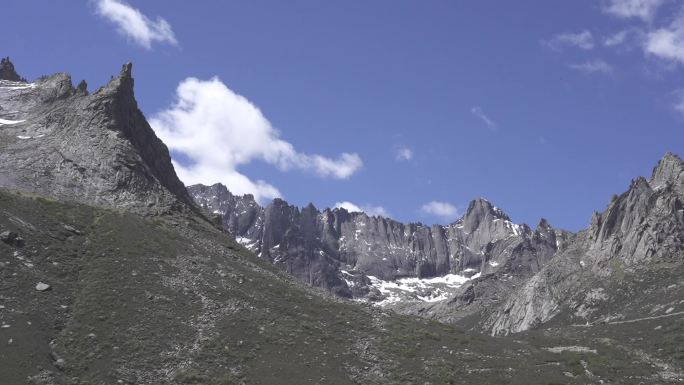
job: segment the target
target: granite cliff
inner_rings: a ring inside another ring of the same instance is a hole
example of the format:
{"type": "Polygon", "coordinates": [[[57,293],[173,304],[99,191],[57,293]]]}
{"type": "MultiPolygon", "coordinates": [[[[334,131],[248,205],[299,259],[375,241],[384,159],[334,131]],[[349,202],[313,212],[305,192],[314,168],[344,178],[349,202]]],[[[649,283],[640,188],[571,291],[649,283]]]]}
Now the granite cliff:
{"type": "MultiPolygon", "coordinates": [[[[420,223],[405,224],[390,219],[358,212],[349,212],[342,208],[318,210],[312,204],[300,209],[280,199],[276,199],[266,207],[261,207],[250,195],[234,196],[221,183],[210,186],[197,185],[187,188],[200,207],[221,216],[223,226],[250,250],[310,284],[326,288],[341,296],[362,298],[372,294],[371,298],[381,300],[383,296],[371,292],[368,276],[388,282],[403,278],[432,278],[451,274],[469,277],[505,271],[517,277],[528,276],[537,271],[573,236],[569,232],[555,229],[542,219],[534,231],[526,225],[515,225],[503,211],[482,198],[472,201],[462,218],[451,224],[427,226],[420,223]]],[[[436,293],[428,293],[428,299],[436,293]]]]}
{"type": "Polygon", "coordinates": [[[20,80],[8,58],[3,60],[0,83],[0,183],[6,187],[46,194],[68,200],[108,207],[127,207],[139,212],[158,213],[194,207],[185,187],[177,177],[172,165],[167,147],[158,139],[138,108],[134,96],[131,63],[124,65],[120,73],[107,84],[90,94],[84,81],[74,88],[70,76],[64,73],[43,77],[32,83],[20,80]]]}

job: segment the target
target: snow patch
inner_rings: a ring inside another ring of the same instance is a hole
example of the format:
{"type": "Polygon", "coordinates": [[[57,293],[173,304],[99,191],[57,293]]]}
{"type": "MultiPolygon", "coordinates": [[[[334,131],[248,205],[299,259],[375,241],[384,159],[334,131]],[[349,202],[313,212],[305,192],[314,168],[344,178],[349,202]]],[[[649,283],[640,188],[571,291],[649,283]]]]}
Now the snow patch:
{"type": "Polygon", "coordinates": [[[550,352],[559,354],[566,351],[572,352],[583,353],[590,353],[597,354],[597,350],[582,346],[556,346],[558,347],[544,348],[544,349],[550,352]]]}
{"type": "Polygon", "coordinates": [[[0,81],[0,89],[11,90],[16,90],[31,89],[36,87],[36,83],[27,83],[8,81],[0,81]]]}
{"type": "MultiPolygon", "coordinates": [[[[467,277],[455,274],[448,274],[440,277],[426,278],[403,278],[393,281],[386,281],[373,276],[368,276],[371,282],[371,286],[380,291],[387,298],[374,304],[381,307],[405,300],[417,300],[425,302],[437,302],[446,300],[460,287],[465,283],[472,279],[467,277]]],[[[480,276],[478,273],[472,277],[480,276]]]]}
{"type": "Polygon", "coordinates": [[[522,233],[520,225],[513,223],[509,221],[505,221],[507,227],[512,231],[515,236],[518,236],[522,233]]]}
{"type": "Polygon", "coordinates": [[[439,302],[445,300],[449,298],[449,294],[445,292],[443,292],[438,295],[434,296],[423,296],[417,295],[416,297],[421,300],[425,302],[439,302]]]}
{"type": "Polygon", "coordinates": [[[27,120],[16,120],[0,119],[0,125],[10,125],[22,123],[26,121],[27,120]]]}
{"type": "Polygon", "coordinates": [[[345,282],[349,288],[353,288],[356,284],[355,282],[346,278],[347,277],[354,277],[354,275],[344,270],[340,270],[340,271],[342,274],[342,278],[345,282]]]}
{"type": "Polygon", "coordinates": [[[245,237],[237,237],[235,238],[237,242],[243,245],[246,245],[254,242],[253,240],[245,237]]]}

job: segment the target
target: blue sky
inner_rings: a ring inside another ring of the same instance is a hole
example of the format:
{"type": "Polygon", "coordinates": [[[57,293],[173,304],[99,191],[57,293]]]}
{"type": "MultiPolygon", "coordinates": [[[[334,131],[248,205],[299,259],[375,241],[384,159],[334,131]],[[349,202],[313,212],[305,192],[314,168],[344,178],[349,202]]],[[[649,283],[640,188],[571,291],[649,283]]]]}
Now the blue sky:
{"type": "Polygon", "coordinates": [[[684,5],[676,0],[536,1],[352,1],[341,3],[310,1],[189,2],[185,1],[144,2],[115,0],[52,2],[25,0],[2,5],[6,13],[16,17],[4,17],[0,55],[11,57],[20,73],[29,79],[59,71],[71,72],[75,82],[86,78],[92,91],[106,82],[126,61],[133,61],[138,104],[172,150],[183,180],[233,183],[232,190],[256,189],[264,202],[276,194],[301,207],[311,201],[320,208],[348,201],[370,212],[385,212],[397,220],[444,224],[458,217],[473,197],[486,197],[517,221],[535,225],[542,215],[554,225],[575,231],[587,225],[593,210],[603,210],[613,193],[622,193],[636,175],[650,176],[651,169],[668,150],[684,156],[684,5]]]}

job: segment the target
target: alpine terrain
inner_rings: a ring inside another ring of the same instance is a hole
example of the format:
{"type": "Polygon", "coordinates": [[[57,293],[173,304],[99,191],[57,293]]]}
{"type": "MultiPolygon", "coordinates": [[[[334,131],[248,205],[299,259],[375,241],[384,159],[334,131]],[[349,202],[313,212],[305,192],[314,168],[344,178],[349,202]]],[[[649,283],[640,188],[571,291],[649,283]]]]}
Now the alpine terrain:
{"type": "Polygon", "coordinates": [[[472,200],[462,218],[445,226],[410,223],[339,209],[297,208],[278,198],[261,207],[251,195],[235,196],[223,184],[184,186],[175,173],[167,147],[155,134],[135,101],[132,65],[127,63],[106,85],[92,91],[84,81],[74,86],[69,74],[61,73],[26,82],[7,57],[0,64],[0,384],[677,384],[684,380],[684,163],[677,155],[668,153],[659,161],[649,179],[638,177],[624,194],[613,197],[603,213],[594,213],[588,228],[575,234],[555,227],[542,218],[535,227],[514,223],[504,211],[483,198],[472,200]]]}

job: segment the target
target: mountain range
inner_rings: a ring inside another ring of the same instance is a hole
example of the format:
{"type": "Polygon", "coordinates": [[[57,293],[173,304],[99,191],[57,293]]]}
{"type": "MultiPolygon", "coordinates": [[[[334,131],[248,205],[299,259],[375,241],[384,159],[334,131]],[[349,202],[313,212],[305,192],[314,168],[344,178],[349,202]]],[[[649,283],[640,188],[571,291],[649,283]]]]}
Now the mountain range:
{"type": "MultiPolygon", "coordinates": [[[[280,199],[275,200],[265,208],[258,205],[252,195],[234,196],[221,183],[212,186],[194,185],[187,189],[200,207],[216,215],[220,215],[223,226],[250,250],[310,284],[325,288],[342,297],[364,298],[370,295],[373,300],[382,300],[383,296],[371,292],[369,276],[385,281],[391,281],[404,278],[430,278],[451,275],[467,277],[490,274],[505,270],[515,277],[528,276],[538,271],[574,234],[553,228],[542,218],[534,231],[525,224],[516,224],[501,210],[483,198],[472,201],[463,217],[448,226],[428,226],[418,223],[403,224],[388,218],[373,216],[360,212],[349,212],[343,208],[318,210],[311,204],[301,210],[280,199]]],[[[428,300],[440,293],[432,293],[428,300]]]]}
{"type": "MultiPolygon", "coordinates": [[[[616,273],[659,264],[664,258],[682,260],[682,183],[684,164],[676,155],[669,153],[657,164],[650,179],[636,178],[627,192],[612,201],[605,213],[595,213],[589,228],[576,234],[553,228],[543,217],[534,230],[524,224],[516,224],[501,210],[482,198],[471,201],[463,217],[448,226],[426,226],[419,223],[403,224],[390,219],[357,212],[350,213],[343,208],[318,210],[312,205],[299,209],[278,198],[266,207],[259,206],[251,195],[234,196],[222,184],[189,186],[188,190],[199,206],[221,217],[222,225],[250,250],[311,285],[323,287],[340,296],[366,300],[408,314],[419,314],[450,322],[479,312],[483,318],[477,328],[497,334],[523,331],[553,318],[568,307],[582,307],[575,314],[584,321],[601,302],[608,303],[612,297],[604,292],[598,296],[582,292],[584,287],[595,293],[597,282],[581,284],[582,279],[600,280],[603,287],[616,273]],[[405,287],[410,295],[397,298],[388,290],[379,291],[390,281],[406,281],[415,278],[425,283],[405,287]],[[587,296],[569,300],[567,293],[587,296]],[[557,294],[548,293],[549,288],[563,288],[557,294]],[[445,286],[450,277],[454,284],[445,286]]],[[[607,314],[604,317],[619,317],[623,315],[607,314]]],[[[669,278],[675,285],[678,279],[674,276],[669,278]]]]}
{"type": "Polygon", "coordinates": [[[535,229],[516,223],[483,197],[472,201],[462,218],[448,225],[404,224],[390,219],[342,209],[297,208],[278,198],[263,208],[250,196],[235,196],[221,184],[184,186],[175,173],[167,147],[157,137],[136,104],[131,63],[105,85],[91,92],[83,80],[75,88],[68,74],[60,73],[26,82],[7,58],[0,65],[0,383],[63,384],[482,384],[501,383],[530,384],[681,383],[684,379],[684,204],[684,161],[669,152],[659,161],[649,179],[635,178],[627,191],[612,198],[605,211],[592,215],[589,228],[575,233],[555,228],[542,218],[535,229]]]}

